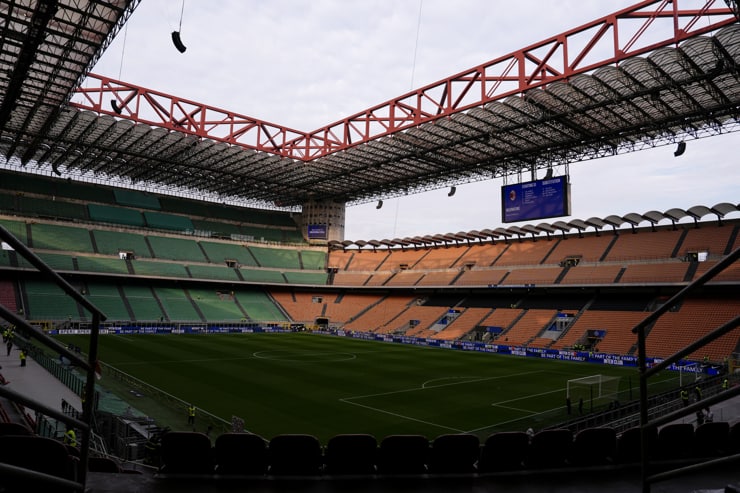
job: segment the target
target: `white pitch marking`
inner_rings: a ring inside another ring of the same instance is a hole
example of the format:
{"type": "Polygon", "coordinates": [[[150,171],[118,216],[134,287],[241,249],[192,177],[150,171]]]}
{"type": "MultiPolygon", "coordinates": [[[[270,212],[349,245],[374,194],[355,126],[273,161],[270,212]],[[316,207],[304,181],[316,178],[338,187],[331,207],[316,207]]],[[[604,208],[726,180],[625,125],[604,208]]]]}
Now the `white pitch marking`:
{"type": "MultiPolygon", "coordinates": [[[[454,382],[446,384],[437,385],[430,388],[437,388],[455,385],[458,385],[483,381],[487,381],[532,374],[542,372],[542,369],[537,371],[532,371],[502,376],[479,378],[462,382],[454,382]]],[[[402,393],[409,392],[415,392],[420,390],[424,390],[424,386],[418,388],[404,389],[373,394],[346,397],[345,400],[357,399],[402,393]]]]}
{"type": "Polygon", "coordinates": [[[432,426],[452,431],[459,433],[461,433],[464,431],[458,429],[426,421],[392,412],[377,408],[349,401],[345,399],[339,399],[339,401],[349,404],[364,408],[377,412],[397,417],[408,420],[413,421],[432,426]]]}

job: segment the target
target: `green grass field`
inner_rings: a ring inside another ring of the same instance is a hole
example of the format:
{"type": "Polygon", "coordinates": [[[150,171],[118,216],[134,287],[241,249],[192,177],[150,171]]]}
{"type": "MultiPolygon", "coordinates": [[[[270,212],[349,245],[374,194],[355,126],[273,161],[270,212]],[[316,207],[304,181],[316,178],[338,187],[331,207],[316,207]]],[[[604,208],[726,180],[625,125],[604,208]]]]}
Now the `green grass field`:
{"type": "MultiPolygon", "coordinates": [[[[267,438],[283,433],[310,433],[324,442],[338,433],[370,433],[378,437],[394,434],[423,434],[431,439],[443,433],[470,432],[485,437],[496,431],[535,428],[568,419],[565,409],[566,380],[596,374],[621,376],[621,389],[638,386],[637,369],[423,347],[302,333],[261,333],[257,334],[167,335],[104,335],[100,337],[99,351],[100,361],[228,421],[235,415],[244,420],[246,429],[267,438]]],[[[159,409],[146,402],[147,395],[136,397],[113,378],[105,377],[98,384],[119,394],[134,407],[155,418],[159,424],[184,429],[186,418],[185,409],[159,409]]],[[[86,336],[63,336],[60,340],[87,348],[86,336]]],[[[667,373],[652,380],[675,380],[676,375],[667,373]]],[[[205,428],[204,420],[198,419],[198,428],[205,428]]]]}

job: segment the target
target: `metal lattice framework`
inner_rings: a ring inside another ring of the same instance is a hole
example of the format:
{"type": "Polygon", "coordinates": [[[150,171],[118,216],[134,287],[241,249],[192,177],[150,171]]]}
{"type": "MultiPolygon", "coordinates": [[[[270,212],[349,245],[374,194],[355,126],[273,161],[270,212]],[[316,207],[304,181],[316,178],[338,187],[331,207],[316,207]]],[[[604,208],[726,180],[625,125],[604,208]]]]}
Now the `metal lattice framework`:
{"type": "MultiPolygon", "coordinates": [[[[111,181],[169,191],[189,192],[247,205],[296,208],[313,199],[352,204],[542,169],[557,165],[618,154],[737,130],[740,116],[740,29],[731,7],[714,0],[647,0],[513,53],[498,58],[316,130],[303,132],[90,73],[84,89],[78,83],[138,2],[122,2],[103,13],[104,2],[60,1],[55,18],[75,15],[75,34],[65,40],[39,35],[17,19],[30,17],[12,3],[3,14],[6,25],[24,47],[11,53],[3,47],[3,57],[12,76],[4,85],[0,150],[13,165],[46,167],[66,176],[111,181]],[[71,45],[88,48],[83,57],[66,48],[71,45]],[[54,55],[52,64],[38,63],[47,52],[54,55]]],[[[40,19],[46,2],[29,2],[40,19]]],[[[56,24],[39,22],[44,33],[56,24]]]]}

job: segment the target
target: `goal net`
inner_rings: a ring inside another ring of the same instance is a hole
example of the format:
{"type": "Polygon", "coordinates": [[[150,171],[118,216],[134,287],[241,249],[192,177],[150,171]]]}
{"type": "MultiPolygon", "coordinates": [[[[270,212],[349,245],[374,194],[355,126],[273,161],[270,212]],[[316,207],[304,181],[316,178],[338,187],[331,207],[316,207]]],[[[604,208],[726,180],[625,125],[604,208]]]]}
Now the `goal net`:
{"type": "Polygon", "coordinates": [[[584,403],[589,411],[596,407],[603,405],[608,405],[618,400],[618,396],[621,377],[615,376],[594,375],[590,376],[567,380],[566,396],[570,401],[574,407],[578,407],[580,402],[584,403]]]}

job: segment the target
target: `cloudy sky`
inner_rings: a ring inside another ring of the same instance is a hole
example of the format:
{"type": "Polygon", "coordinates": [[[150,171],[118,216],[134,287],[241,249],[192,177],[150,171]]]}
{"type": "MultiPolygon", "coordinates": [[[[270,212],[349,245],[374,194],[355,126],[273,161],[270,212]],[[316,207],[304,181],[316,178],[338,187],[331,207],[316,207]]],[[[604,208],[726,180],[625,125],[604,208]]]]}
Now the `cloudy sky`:
{"type": "MultiPolygon", "coordinates": [[[[303,131],[311,131],[382,102],[617,11],[637,1],[561,0],[521,0],[514,2],[492,0],[184,0],[158,0],[144,0],[94,68],[95,73],[303,131]],[[187,51],[181,55],[173,46],[169,33],[179,30],[187,51]]],[[[737,156],[740,138],[740,132],[688,142],[686,153],[677,159],[672,146],[570,165],[572,215],[564,221],[635,212],[740,202],[740,168],[737,156]]],[[[458,186],[454,197],[447,197],[448,188],[386,201],[379,211],[375,202],[347,208],[345,239],[380,239],[509,226],[501,222],[500,193],[501,179],[458,186]]]]}

